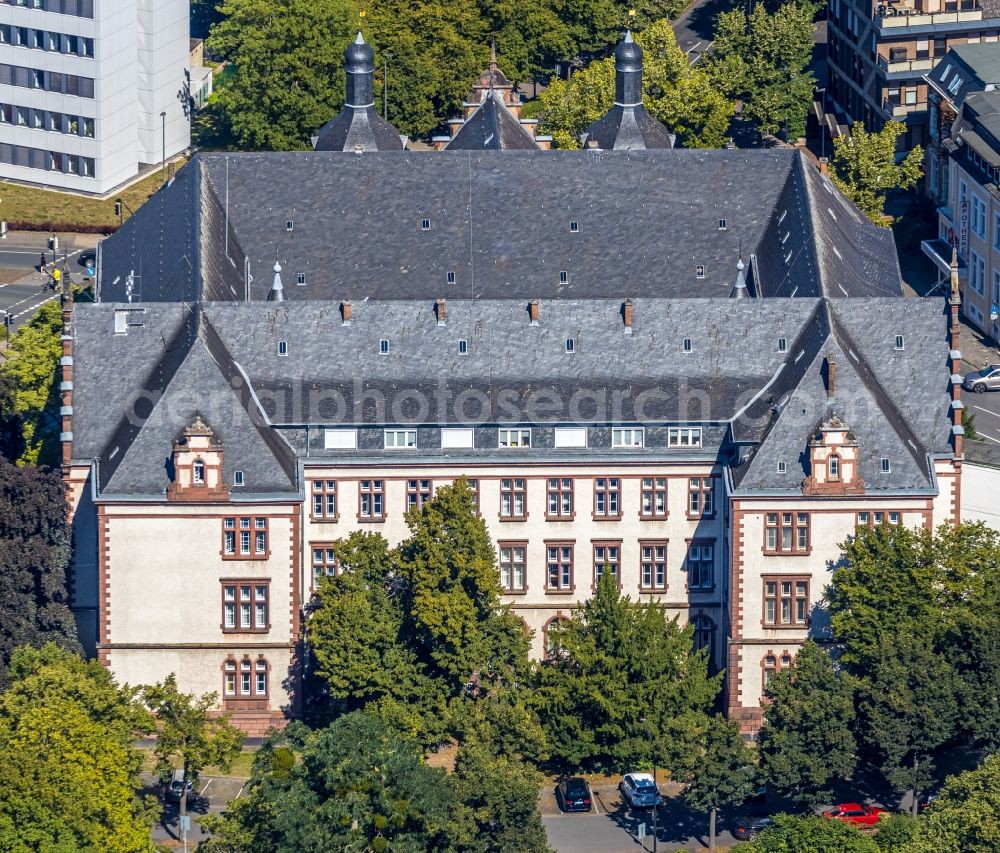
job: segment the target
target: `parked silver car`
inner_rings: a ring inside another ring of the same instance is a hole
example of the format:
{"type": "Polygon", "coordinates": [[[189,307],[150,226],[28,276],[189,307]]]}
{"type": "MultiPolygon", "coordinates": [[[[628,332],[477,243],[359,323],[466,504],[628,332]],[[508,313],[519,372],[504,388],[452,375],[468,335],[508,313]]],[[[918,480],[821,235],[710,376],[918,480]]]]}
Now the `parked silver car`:
{"type": "Polygon", "coordinates": [[[976,393],[982,393],[988,390],[1000,390],[1000,365],[999,364],[988,365],[980,370],[969,373],[965,375],[963,385],[964,389],[972,391],[976,393]]]}
{"type": "Polygon", "coordinates": [[[660,804],[660,796],[651,774],[642,772],[626,773],[620,784],[619,788],[623,798],[630,808],[652,808],[660,804]]]}

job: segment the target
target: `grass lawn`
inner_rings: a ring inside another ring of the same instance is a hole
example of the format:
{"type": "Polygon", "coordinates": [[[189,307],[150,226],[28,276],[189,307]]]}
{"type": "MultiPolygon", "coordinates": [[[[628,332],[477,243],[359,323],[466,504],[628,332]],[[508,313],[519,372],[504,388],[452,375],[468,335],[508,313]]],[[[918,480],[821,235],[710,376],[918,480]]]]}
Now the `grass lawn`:
{"type": "MultiPolygon", "coordinates": [[[[201,772],[201,776],[217,776],[221,775],[244,779],[249,778],[252,763],[256,753],[256,749],[245,748],[234,760],[227,771],[223,772],[219,767],[207,767],[201,772]]],[[[142,769],[151,772],[155,771],[155,757],[152,747],[141,749],[144,754],[144,763],[142,769]]],[[[175,766],[180,767],[179,762],[175,762],[175,766]]]]}
{"type": "MultiPolygon", "coordinates": [[[[114,210],[116,198],[121,197],[129,208],[136,210],[163,184],[160,169],[123,191],[117,196],[104,200],[73,195],[0,181],[0,218],[10,223],[52,223],[58,225],[79,225],[103,227],[113,227],[119,225],[114,210]]],[[[178,169],[186,161],[180,160],[176,162],[178,169]]]]}

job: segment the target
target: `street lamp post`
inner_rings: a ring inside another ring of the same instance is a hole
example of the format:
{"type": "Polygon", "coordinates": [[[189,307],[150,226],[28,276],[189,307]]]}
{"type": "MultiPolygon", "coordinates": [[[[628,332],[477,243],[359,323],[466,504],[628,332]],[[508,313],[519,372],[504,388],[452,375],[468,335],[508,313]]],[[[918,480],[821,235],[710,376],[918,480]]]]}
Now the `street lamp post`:
{"type": "Polygon", "coordinates": [[[162,110],[160,114],[161,119],[162,145],[161,171],[164,182],[165,182],[165,175],[166,171],[165,162],[166,134],[165,123],[167,112],[162,110]]]}
{"type": "Polygon", "coordinates": [[[383,73],[384,92],[383,99],[383,117],[387,122],[388,87],[388,79],[387,75],[388,63],[388,59],[392,58],[394,54],[386,53],[383,57],[384,72],[383,73]]]}
{"type": "Polygon", "coordinates": [[[825,157],[825,140],[827,125],[825,114],[825,101],[826,87],[816,89],[816,94],[821,95],[821,109],[823,118],[820,124],[821,146],[821,157],[825,157]]]}

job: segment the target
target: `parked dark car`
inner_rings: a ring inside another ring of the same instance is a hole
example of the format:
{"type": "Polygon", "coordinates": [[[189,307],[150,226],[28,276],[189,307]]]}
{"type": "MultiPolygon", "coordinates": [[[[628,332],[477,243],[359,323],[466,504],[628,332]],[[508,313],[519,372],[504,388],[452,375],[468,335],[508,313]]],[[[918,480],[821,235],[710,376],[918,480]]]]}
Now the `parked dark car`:
{"type": "Polygon", "coordinates": [[[168,801],[178,803],[181,801],[183,792],[186,786],[188,801],[193,800],[193,787],[191,779],[184,780],[184,770],[175,769],[172,773],[169,781],[166,786],[165,796],[168,801]]]}
{"type": "Polygon", "coordinates": [[[588,783],[580,777],[572,777],[562,780],[557,787],[557,798],[561,809],[566,812],[591,812],[592,798],[588,783]]]}
{"type": "Polygon", "coordinates": [[[749,841],[755,839],[759,833],[773,825],[773,818],[765,816],[758,817],[748,817],[737,820],[733,832],[734,837],[742,841],[749,841]]]}

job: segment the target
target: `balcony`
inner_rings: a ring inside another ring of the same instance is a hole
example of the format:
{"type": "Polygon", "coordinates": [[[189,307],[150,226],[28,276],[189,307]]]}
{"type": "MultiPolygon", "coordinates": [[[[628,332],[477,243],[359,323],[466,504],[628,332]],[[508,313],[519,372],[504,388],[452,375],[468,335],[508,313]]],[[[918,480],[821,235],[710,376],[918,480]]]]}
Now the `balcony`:
{"type": "Polygon", "coordinates": [[[960,2],[947,2],[945,11],[929,12],[900,3],[881,4],[875,7],[874,23],[882,32],[889,31],[900,34],[904,31],[914,35],[920,32],[949,31],[962,28],[962,24],[981,24],[987,17],[979,0],[960,0],[960,2]]]}
{"type": "Polygon", "coordinates": [[[930,58],[910,59],[899,59],[895,60],[879,55],[877,59],[878,67],[890,75],[899,74],[907,76],[922,75],[933,68],[936,60],[930,58]]]}
{"type": "Polygon", "coordinates": [[[926,103],[904,104],[885,97],[882,102],[882,110],[891,118],[899,120],[904,119],[907,115],[927,109],[926,103]]]}

